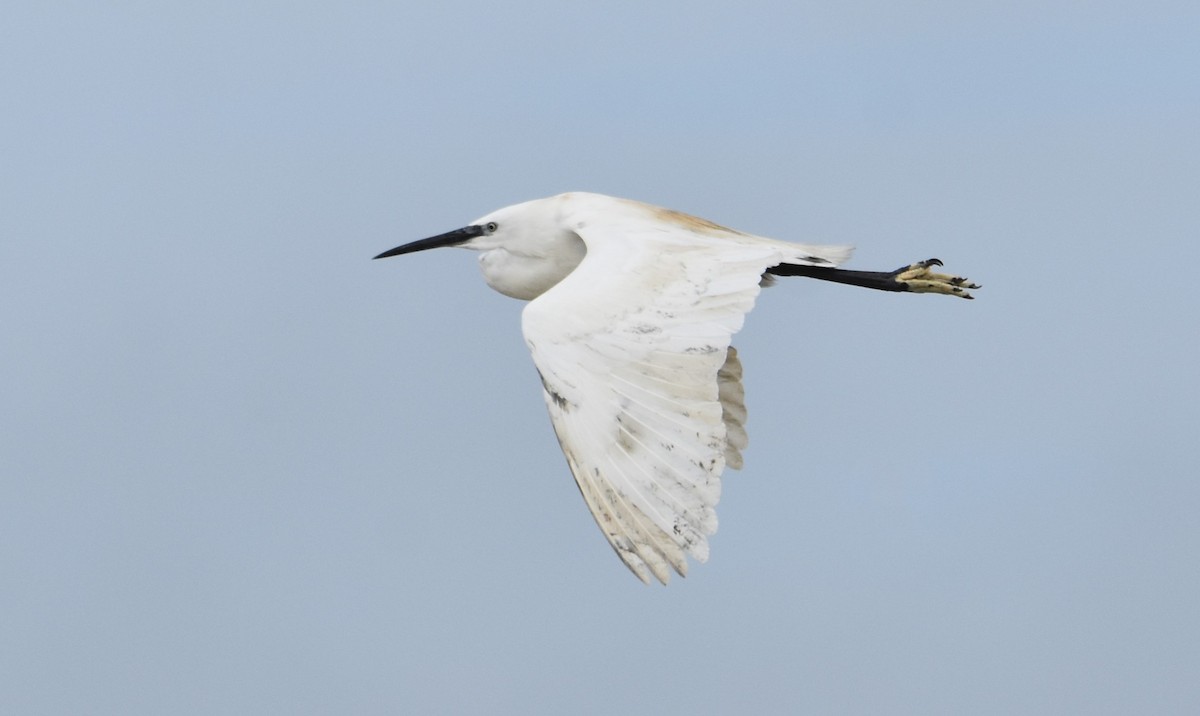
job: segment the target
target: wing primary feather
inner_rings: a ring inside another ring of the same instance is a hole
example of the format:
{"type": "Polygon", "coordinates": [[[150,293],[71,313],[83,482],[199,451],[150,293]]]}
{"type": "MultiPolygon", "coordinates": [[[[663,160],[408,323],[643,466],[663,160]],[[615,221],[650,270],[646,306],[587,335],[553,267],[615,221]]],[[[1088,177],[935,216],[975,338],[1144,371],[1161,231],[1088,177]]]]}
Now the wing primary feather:
{"type": "MultiPolygon", "coordinates": [[[[651,574],[665,586],[669,581],[668,561],[681,575],[686,573],[686,561],[681,550],[674,540],[620,490],[599,466],[582,463],[559,435],[577,484],[597,523],[618,555],[630,570],[647,584],[651,574]]],[[[567,434],[578,444],[590,444],[595,438],[572,417],[559,412],[567,434]]],[[[610,452],[608,459],[611,469],[621,472],[610,452]]],[[[547,393],[547,405],[553,405],[553,398],[547,393]]]]}
{"type": "Polygon", "coordinates": [[[736,348],[730,346],[727,353],[726,361],[718,372],[718,393],[722,411],[722,419],[725,425],[726,444],[725,457],[727,466],[733,469],[741,469],[743,465],[742,451],[748,446],[748,436],[745,426],[748,414],[745,404],[745,396],[742,381],[742,368],[736,348]]]}
{"type": "MultiPolygon", "coordinates": [[[[685,418],[681,418],[669,413],[665,414],[661,412],[627,392],[613,390],[617,395],[628,402],[654,414],[663,419],[663,422],[669,423],[682,430],[694,432],[696,425],[685,418]]],[[[687,416],[704,411],[702,406],[690,405],[675,403],[680,409],[679,415],[687,416]]],[[[648,390],[643,394],[649,394],[648,390]]]]}
{"type": "MultiPolygon", "coordinates": [[[[636,481],[617,465],[612,451],[608,451],[606,455],[611,474],[594,465],[592,469],[595,476],[602,484],[603,493],[612,507],[614,516],[624,524],[637,552],[660,582],[666,584],[670,576],[663,557],[671,548],[678,549],[674,542],[650,512],[657,512],[636,481]],[[617,476],[624,477],[618,483],[617,476]]],[[[602,445],[607,438],[607,433],[601,432],[585,436],[589,440],[600,440],[602,445]]]]}
{"type": "MultiPolygon", "coordinates": [[[[608,494],[624,508],[623,512],[617,512],[618,518],[628,517],[642,539],[634,539],[635,549],[654,575],[665,586],[669,581],[669,572],[665,558],[669,549],[678,547],[666,532],[662,530],[642,511],[627,501],[627,497],[610,484],[608,494]]],[[[611,453],[608,457],[610,465],[616,469],[615,461],[611,453]]]]}
{"type": "Polygon", "coordinates": [[[644,583],[650,584],[650,575],[648,566],[637,553],[635,541],[627,533],[625,526],[602,497],[602,490],[593,477],[584,466],[580,465],[577,458],[567,446],[570,442],[559,435],[568,464],[580,492],[595,521],[611,546],[625,565],[644,583]]]}
{"type": "Polygon", "coordinates": [[[702,501],[696,500],[689,503],[681,498],[680,493],[693,492],[702,486],[682,480],[676,469],[658,453],[635,437],[629,436],[664,469],[663,477],[668,477],[678,490],[669,489],[672,485],[660,485],[653,472],[636,459],[632,452],[623,445],[617,445],[629,464],[646,478],[646,483],[658,489],[651,489],[649,497],[635,485],[634,489],[640,501],[645,502],[654,514],[647,514],[665,533],[668,529],[679,530],[681,521],[698,533],[705,533],[708,514],[712,511],[706,509],[702,501]],[[676,508],[669,514],[665,514],[655,507],[655,502],[676,508]],[[698,523],[702,529],[695,529],[698,523]]]}

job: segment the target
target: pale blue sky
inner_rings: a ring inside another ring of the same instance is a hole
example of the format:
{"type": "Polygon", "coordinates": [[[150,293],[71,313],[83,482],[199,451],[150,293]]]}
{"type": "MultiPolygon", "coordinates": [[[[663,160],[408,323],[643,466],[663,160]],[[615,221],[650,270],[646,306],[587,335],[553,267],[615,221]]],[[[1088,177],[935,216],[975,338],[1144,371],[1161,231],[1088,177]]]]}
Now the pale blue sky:
{"type": "Polygon", "coordinates": [[[23,3],[0,17],[0,324],[6,333],[0,352],[0,712],[16,714],[768,713],[925,714],[1194,713],[1200,706],[1200,352],[1194,271],[1200,263],[1200,12],[1195,3],[682,3],[447,3],[406,4],[207,3],[192,9],[144,3],[23,3]],[[765,293],[736,341],[746,368],[751,440],[744,471],[728,473],[710,562],[665,589],[640,585],[615,558],[585,509],[553,437],[519,328],[520,304],[488,290],[468,253],[448,250],[372,263],[379,250],[459,226],[499,206],[566,190],[598,191],[667,205],[759,234],[860,247],[851,268],[886,269],[934,255],[985,285],[973,303],[789,280],[765,293]]]}

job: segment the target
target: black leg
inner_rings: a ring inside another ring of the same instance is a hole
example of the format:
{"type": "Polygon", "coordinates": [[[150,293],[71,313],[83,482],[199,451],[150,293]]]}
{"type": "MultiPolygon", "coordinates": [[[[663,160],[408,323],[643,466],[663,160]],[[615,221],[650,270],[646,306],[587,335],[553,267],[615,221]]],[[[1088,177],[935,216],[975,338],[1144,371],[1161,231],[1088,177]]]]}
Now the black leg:
{"type": "Polygon", "coordinates": [[[899,292],[941,293],[969,299],[973,297],[964,289],[981,287],[965,278],[930,272],[930,267],[943,265],[939,259],[930,259],[887,272],[860,271],[814,266],[783,264],[768,268],[766,273],[779,276],[800,276],[879,290],[899,292]]]}

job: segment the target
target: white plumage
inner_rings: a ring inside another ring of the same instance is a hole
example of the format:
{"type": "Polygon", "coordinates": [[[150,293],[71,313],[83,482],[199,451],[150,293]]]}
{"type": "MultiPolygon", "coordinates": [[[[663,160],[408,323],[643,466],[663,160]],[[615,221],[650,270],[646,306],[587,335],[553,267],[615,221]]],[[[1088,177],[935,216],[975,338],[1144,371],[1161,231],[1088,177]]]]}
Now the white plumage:
{"type": "Polygon", "coordinates": [[[557,437],[581,492],[598,525],[626,565],[641,579],[668,582],[670,570],[686,575],[686,556],[706,562],[725,466],[740,468],[747,441],[741,367],[731,343],[769,273],[802,275],[890,290],[946,293],[969,297],[963,289],[975,286],[963,279],[928,272],[933,260],[887,273],[838,271],[834,268],[850,256],[850,247],[802,245],[746,234],[688,215],[637,202],[595,194],[571,193],[502,208],[459,230],[392,249],[376,259],[444,245],[480,250],[480,264],[487,284],[503,294],[530,301],[522,315],[522,330],[543,383],[545,400],[557,437]]]}

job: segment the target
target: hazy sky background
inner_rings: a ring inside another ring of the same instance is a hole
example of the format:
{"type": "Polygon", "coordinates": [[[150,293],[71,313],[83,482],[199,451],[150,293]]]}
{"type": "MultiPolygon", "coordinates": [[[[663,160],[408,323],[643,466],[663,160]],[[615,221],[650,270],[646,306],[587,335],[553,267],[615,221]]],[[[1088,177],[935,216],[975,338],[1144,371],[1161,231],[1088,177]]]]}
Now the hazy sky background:
{"type": "Polygon", "coordinates": [[[1200,6],[1193,2],[643,3],[78,3],[10,3],[0,16],[0,597],[0,711],[7,714],[778,713],[915,714],[1194,714],[1200,707],[1200,356],[1196,268],[1200,265],[1200,6]],[[519,328],[520,303],[489,291],[468,252],[446,250],[372,263],[379,250],[456,227],[499,206],[569,190],[589,190],[651,201],[762,235],[859,246],[852,268],[884,270],[933,255],[984,285],[974,303],[791,280],[765,292],[736,342],[746,368],[751,440],[744,471],[727,473],[711,560],[665,588],[642,586],[621,565],[588,515],[553,436],[519,328]]]}

